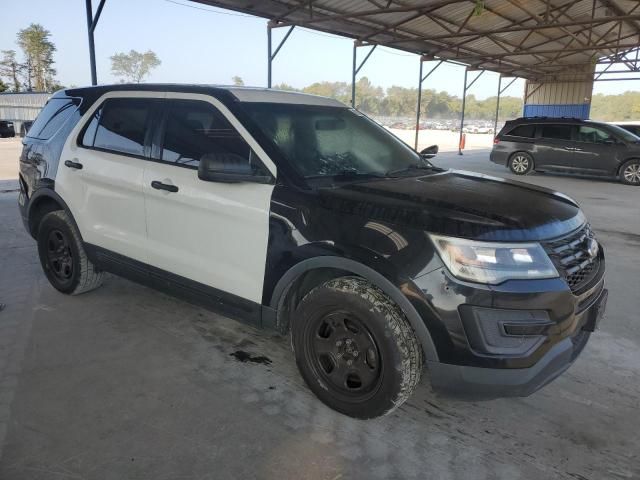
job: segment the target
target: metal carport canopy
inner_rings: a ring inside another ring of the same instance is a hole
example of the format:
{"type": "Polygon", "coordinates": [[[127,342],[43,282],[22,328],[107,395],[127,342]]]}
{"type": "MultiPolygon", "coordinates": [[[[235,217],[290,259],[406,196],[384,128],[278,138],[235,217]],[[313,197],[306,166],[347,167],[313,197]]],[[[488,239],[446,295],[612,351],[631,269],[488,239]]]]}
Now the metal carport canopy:
{"type": "MultiPolygon", "coordinates": [[[[631,72],[637,71],[637,58],[631,59],[625,55],[640,45],[640,0],[484,0],[422,1],[400,0],[190,0],[194,2],[256,15],[270,20],[270,27],[300,26],[356,39],[356,45],[382,45],[433,58],[462,63],[473,69],[488,70],[541,82],[557,80],[568,74],[576,81],[575,66],[622,63],[631,72]]],[[[592,80],[592,72],[584,73],[592,80]]]]}

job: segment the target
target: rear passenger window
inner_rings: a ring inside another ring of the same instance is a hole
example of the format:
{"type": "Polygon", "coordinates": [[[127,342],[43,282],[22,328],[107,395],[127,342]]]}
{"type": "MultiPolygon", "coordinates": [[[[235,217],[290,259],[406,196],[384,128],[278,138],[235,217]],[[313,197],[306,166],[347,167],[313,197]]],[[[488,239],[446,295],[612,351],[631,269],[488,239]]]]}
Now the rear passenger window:
{"type": "Polygon", "coordinates": [[[122,99],[109,99],[97,110],[82,136],[81,145],[114,152],[140,156],[144,156],[145,137],[151,115],[151,104],[150,100],[121,98],[122,99]]]}
{"type": "Polygon", "coordinates": [[[534,123],[529,125],[521,125],[516,127],[507,134],[510,136],[515,136],[527,138],[533,138],[535,135],[535,127],[534,123]]]}
{"type": "Polygon", "coordinates": [[[207,102],[183,100],[171,100],[168,107],[161,159],[165,161],[188,167],[197,168],[202,157],[206,155],[223,157],[227,155],[240,156],[255,167],[256,158],[251,148],[224,116],[213,106],[207,102]]]}
{"type": "Polygon", "coordinates": [[[51,98],[38,115],[28,132],[28,137],[44,140],[50,139],[72,115],[76,110],[80,102],[78,99],[68,98],[51,98]]]}
{"type": "Polygon", "coordinates": [[[553,139],[567,140],[571,140],[572,125],[567,125],[550,124],[546,125],[542,125],[542,132],[541,136],[544,138],[553,139]]]}

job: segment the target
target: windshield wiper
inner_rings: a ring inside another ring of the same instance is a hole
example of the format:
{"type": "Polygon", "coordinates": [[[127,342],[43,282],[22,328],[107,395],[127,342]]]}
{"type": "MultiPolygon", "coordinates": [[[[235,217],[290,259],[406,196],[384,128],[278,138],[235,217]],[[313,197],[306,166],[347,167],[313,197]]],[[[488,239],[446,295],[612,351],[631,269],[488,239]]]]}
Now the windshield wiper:
{"type": "Polygon", "coordinates": [[[386,176],[393,176],[407,171],[414,170],[442,170],[434,165],[423,163],[425,164],[411,164],[407,166],[402,168],[389,171],[386,174],[386,176]]]}

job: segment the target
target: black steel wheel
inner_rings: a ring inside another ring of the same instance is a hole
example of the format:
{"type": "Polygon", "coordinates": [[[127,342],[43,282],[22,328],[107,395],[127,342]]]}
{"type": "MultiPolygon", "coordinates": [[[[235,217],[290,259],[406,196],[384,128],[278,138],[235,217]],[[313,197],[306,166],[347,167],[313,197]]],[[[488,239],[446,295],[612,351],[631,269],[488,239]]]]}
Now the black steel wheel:
{"type": "Polygon", "coordinates": [[[68,214],[61,210],[56,210],[45,215],[39,223],[37,237],[39,258],[44,272],[52,286],[63,293],[72,294],[78,294],[95,289],[102,283],[103,274],[95,268],[86,255],[81,238],[73,222],[68,214]]]}
{"type": "Polygon", "coordinates": [[[52,274],[61,282],[67,282],[72,278],[73,270],[73,262],[72,253],[68,238],[58,229],[55,228],[48,231],[46,258],[48,267],[52,274]]]}
{"type": "Polygon", "coordinates": [[[399,308],[381,291],[360,277],[341,277],[327,282],[315,288],[304,297],[297,310],[291,327],[292,343],[299,369],[308,386],[325,404],[342,413],[358,418],[371,418],[391,412],[408,398],[419,382],[422,369],[422,351],[411,326],[399,308]]]}
{"type": "Polygon", "coordinates": [[[307,326],[310,330],[305,336],[308,344],[304,350],[306,360],[316,375],[332,388],[336,395],[345,400],[363,401],[370,397],[379,386],[381,378],[381,364],[380,351],[372,334],[364,322],[351,312],[340,310],[334,310],[315,316],[307,326]]]}

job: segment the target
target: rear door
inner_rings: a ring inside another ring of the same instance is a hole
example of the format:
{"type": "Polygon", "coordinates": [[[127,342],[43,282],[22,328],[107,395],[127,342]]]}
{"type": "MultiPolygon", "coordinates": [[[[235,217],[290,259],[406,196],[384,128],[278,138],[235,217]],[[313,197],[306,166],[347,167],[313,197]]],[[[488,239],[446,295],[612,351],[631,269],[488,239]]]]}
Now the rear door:
{"type": "Polygon", "coordinates": [[[142,262],[146,262],[146,218],[142,184],[144,167],[150,155],[151,129],[156,109],[161,106],[162,93],[157,94],[140,92],[116,92],[106,95],[92,107],[69,137],[61,156],[55,188],[70,208],[85,242],[142,262]]]}
{"type": "Polygon", "coordinates": [[[574,135],[575,126],[567,123],[544,123],[538,125],[538,129],[536,145],[536,152],[534,156],[534,160],[536,168],[543,167],[549,169],[569,170],[573,169],[574,153],[576,147],[576,143],[573,139],[574,135]]]}
{"type": "Polygon", "coordinates": [[[235,183],[221,183],[199,180],[198,166],[203,156],[224,153],[241,156],[258,169],[266,169],[275,177],[275,166],[239,122],[217,99],[204,95],[170,93],[165,103],[164,119],[159,132],[158,145],[154,162],[149,162],[144,173],[143,187],[146,203],[149,264],[177,276],[169,276],[178,286],[202,290],[197,284],[215,288],[221,301],[232,303],[238,298],[261,304],[266,258],[270,204],[273,185],[249,182],[235,183]]]}

